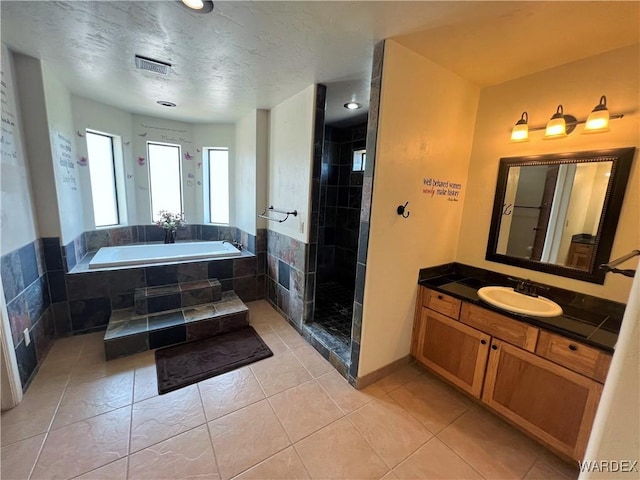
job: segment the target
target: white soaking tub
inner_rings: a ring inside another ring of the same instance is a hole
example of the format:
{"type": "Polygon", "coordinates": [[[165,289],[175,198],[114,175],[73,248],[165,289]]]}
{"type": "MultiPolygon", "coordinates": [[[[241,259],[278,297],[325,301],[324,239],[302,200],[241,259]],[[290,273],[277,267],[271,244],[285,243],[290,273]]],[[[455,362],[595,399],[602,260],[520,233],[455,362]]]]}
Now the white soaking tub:
{"type": "Polygon", "coordinates": [[[225,257],[240,256],[241,252],[228,242],[216,241],[208,241],[204,242],[188,242],[168,244],[156,244],[132,245],[100,248],[89,264],[90,269],[110,267],[118,267],[197,260],[225,257]]]}

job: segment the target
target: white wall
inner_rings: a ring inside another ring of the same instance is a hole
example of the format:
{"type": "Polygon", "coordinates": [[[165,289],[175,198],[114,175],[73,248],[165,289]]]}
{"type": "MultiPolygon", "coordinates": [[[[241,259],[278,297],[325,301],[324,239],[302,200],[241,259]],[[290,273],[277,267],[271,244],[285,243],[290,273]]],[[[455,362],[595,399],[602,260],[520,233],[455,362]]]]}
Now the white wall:
{"type": "Polygon", "coordinates": [[[237,194],[235,198],[236,210],[236,227],[255,235],[257,228],[266,228],[266,220],[256,217],[266,207],[268,178],[267,176],[268,160],[269,112],[265,110],[254,110],[241,119],[236,124],[236,165],[235,186],[237,194]]]}
{"type": "Polygon", "coordinates": [[[230,201],[229,205],[230,213],[230,224],[235,226],[238,213],[234,199],[239,195],[253,195],[252,191],[237,190],[233,178],[237,175],[236,164],[236,127],[232,124],[197,124],[192,126],[193,138],[198,160],[193,163],[183,159],[183,165],[187,166],[185,173],[191,168],[194,176],[195,185],[193,191],[194,195],[193,218],[189,222],[208,223],[210,218],[205,213],[204,205],[210,200],[204,198],[203,178],[204,170],[202,166],[198,167],[197,163],[201,161],[204,166],[204,156],[205,148],[219,147],[229,149],[229,172],[230,180],[229,189],[230,201]],[[197,152],[198,148],[202,152],[197,152]]]}
{"type": "MultiPolygon", "coordinates": [[[[603,286],[484,260],[497,177],[499,158],[505,157],[635,146],[640,146],[640,74],[638,66],[640,47],[636,44],[501,84],[483,89],[481,93],[469,173],[469,181],[456,257],[457,261],[511,275],[529,278],[535,281],[625,303],[631,284],[631,279],[620,275],[608,275],[603,286]],[[544,125],[555,111],[558,104],[563,104],[565,113],[585,119],[604,93],[611,113],[624,113],[624,119],[610,121],[611,132],[587,135],[580,134],[581,127],[564,139],[543,140],[543,132],[530,132],[530,141],[523,143],[511,143],[509,139],[511,129],[523,111],[528,111],[530,125],[544,125]]],[[[610,258],[619,257],[638,247],[640,238],[640,170],[636,153],[610,258]]]]}
{"type": "MultiPolygon", "coordinates": [[[[136,225],[135,183],[133,177],[134,163],[132,159],[132,144],[131,140],[132,128],[132,114],[110,106],[84,98],[72,95],[71,102],[75,130],[84,136],[87,129],[93,130],[117,137],[114,143],[115,155],[119,149],[123,159],[124,173],[124,187],[126,210],[124,218],[121,211],[121,221],[126,218],[126,223],[136,225]]],[[[92,206],[92,198],[90,184],[89,166],[79,168],[80,181],[83,185],[83,204],[92,206]]],[[[88,158],[86,138],[78,136],[76,141],[77,153],[79,157],[84,156],[88,158]]],[[[86,208],[84,212],[84,221],[86,230],[93,230],[95,226],[92,208],[86,208]]]]}
{"type": "Polygon", "coordinates": [[[13,61],[13,55],[3,43],[1,59],[2,101],[1,119],[2,136],[1,153],[0,191],[0,256],[8,253],[33,241],[38,236],[33,202],[31,196],[31,188],[22,135],[21,117],[16,100],[15,83],[15,75],[13,61]]]}
{"type": "Polygon", "coordinates": [[[268,195],[268,203],[278,210],[298,210],[298,217],[291,217],[284,223],[269,222],[270,229],[303,242],[309,243],[310,197],[311,169],[313,149],[313,130],[314,126],[316,86],[312,85],[273,108],[270,114],[269,160],[268,179],[269,184],[268,195]]]}
{"type": "Polygon", "coordinates": [[[42,68],[39,60],[29,56],[12,53],[14,61],[15,75],[15,85],[19,105],[25,156],[32,187],[38,237],[61,237],[61,230],[56,189],[49,136],[49,127],[47,121],[42,68]]]}
{"type": "MultiPolygon", "coordinates": [[[[61,243],[64,245],[72,241],[86,229],[84,213],[84,206],[82,192],[83,186],[80,180],[76,142],[76,135],[71,108],[71,96],[69,90],[55,77],[44,68],[43,75],[46,114],[49,128],[49,135],[58,202],[61,232],[61,243]]],[[[89,203],[86,208],[91,208],[89,203]]]]}
{"type": "Polygon", "coordinates": [[[462,207],[467,187],[467,174],[479,89],[456,75],[393,41],[386,40],[374,177],[372,209],[364,298],[361,351],[358,375],[363,376],[409,354],[419,268],[456,261],[456,246],[462,215],[462,207]],[[423,184],[425,179],[462,184],[457,197],[423,192],[434,187],[423,184]],[[410,215],[406,220],[396,214],[396,207],[407,202],[410,215]]]}

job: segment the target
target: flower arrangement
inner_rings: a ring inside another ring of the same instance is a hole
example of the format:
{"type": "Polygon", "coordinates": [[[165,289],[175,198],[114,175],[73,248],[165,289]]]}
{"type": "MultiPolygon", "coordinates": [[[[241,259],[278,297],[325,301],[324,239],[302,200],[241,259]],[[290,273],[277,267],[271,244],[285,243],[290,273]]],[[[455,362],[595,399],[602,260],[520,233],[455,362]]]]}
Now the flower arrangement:
{"type": "Polygon", "coordinates": [[[183,226],[187,223],[184,218],[184,214],[180,213],[173,213],[165,210],[161,210],[158,215],[161,217],[156,221],[156,225],[166,230],[174,231],[183,226]]]}

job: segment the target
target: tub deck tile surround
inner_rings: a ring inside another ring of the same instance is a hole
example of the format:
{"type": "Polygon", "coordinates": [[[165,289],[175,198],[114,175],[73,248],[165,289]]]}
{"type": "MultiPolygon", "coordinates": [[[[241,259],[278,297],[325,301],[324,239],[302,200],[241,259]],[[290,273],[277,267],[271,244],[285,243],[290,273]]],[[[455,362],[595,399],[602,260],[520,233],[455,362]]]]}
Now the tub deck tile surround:
{"type": "Polygon", "coordinates": [[[233,291],[222,292],[220,300],[193,306],[188,306],[153,314],[139,314],[132,308],[113,311],[104,338],[105,358],[109,360],[169,345],[206,338],[240,328],[249,324],[248,308],[233,291]]]}
{"type": "Polygon", "coordinates": [[[196,305],[220,301],[222,293],[222,284],[216,279],[203,280],[151,287],[144,287],[135,289],[134,298],[134,304],[135,312],[141,315],[154,313],[166,310],[171,310],[196,305]]]}

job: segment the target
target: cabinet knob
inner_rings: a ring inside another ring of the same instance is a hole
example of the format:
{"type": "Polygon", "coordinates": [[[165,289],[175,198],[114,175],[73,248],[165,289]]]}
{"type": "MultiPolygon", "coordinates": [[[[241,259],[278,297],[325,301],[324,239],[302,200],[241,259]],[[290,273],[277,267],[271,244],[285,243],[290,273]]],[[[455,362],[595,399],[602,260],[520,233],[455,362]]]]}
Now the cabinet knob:
{"type": "Polygon", "coordinates": [[[483,345],[486,345],[487,341],[483,339],[479,342],[483,345]]]}
{"type": "Polygon", "coordinates": [[[573,351],[577,351],[578,347],[577,346],[573,344],[569,344],[568,348],[573,351]]]}
{"type": "Polygon", "coordinates": [[[497,345],[491,345],[491,349],[493,350],[497,350],[498,349],[497,345]]]}
{"type": "Polygon", "coordinates": [[[441,295],[437,295],[437,299],[439,300],[443,300],[444,297],[441,295]]]}

